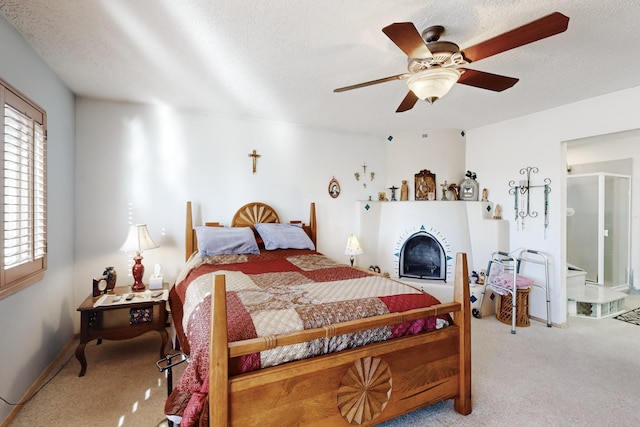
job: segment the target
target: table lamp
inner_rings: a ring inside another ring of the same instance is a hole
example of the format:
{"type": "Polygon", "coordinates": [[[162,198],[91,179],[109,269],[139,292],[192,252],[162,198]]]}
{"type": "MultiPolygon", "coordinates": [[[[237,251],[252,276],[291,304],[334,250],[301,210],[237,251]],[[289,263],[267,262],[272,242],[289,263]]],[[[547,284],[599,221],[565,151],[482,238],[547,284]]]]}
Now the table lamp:
{"type": "Polygon", "coordinates": [[[134,283],[132,286],[132,291],[137,292],[145,291],[145,286],[142,281],[144,273],[144,267],[140,261],[144,258],[140,255],[142,251],[157,248],[158,246],[151,237],[148,231],[146,224],[137,224],[135,225],[130,225],[128,234],[126,239],[120,250],[124,252],[136,252],[136,255],[133,257],[134,263],[132,267],[132,275],[134,279],[134,283]]]}
{"type": "Polygon", "coordinates": [[[354,264],[354,259],[355,255],[359,255],[363,253],[358,240],[356,236],[352,234],[348,237],[345,251],[345,255],[350,255],[350,261],[352,267],[354,264]]]}

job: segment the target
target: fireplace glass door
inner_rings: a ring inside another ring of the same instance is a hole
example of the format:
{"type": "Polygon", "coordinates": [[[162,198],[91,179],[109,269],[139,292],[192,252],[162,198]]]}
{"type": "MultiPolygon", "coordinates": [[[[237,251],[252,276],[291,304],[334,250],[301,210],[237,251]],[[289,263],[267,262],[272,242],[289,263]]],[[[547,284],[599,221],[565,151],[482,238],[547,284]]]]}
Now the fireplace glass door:
{"type": "Polygon", "coordinates": [[[446,280],[446,256],[443,248],[436,238],[426,232],[421,232],[411,235],[405,242],[400,252],[399,267],[399,276],[402,277],[433,280],[446,280]]]}

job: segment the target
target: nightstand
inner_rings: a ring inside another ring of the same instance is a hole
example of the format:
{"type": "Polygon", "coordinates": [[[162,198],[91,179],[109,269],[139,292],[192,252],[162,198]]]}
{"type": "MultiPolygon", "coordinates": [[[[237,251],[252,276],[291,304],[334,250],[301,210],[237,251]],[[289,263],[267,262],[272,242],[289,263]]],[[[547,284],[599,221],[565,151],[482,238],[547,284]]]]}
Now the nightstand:
{"type": "MultiPolygon", "coordinates": [[[[77,309],[81,314],[81,321],[80,342],[75,351],[76,357],[81,364],[80,377],[85,374],[87,366],[84,350],[87,343],[93,340],[98,340],[99,345],[102,339],[115,340],[123,340],[130,339],[151,331],[158,331],[161,337],[160,358],[166,355],[165,349],[168,341],[168,334],[165,328],[168,316],[167,309],[167,299],[162,296],[155,298],[143,297],[143,293],[133,293],[137,296],[130,302],[124,299],[131,292],[129,287],[115,287],[113,294],[108,294],[106,298],[112,298],[116,294],[122,295],[122,300],[116,304],[100,305],[94,306],[101,297],[94,297],[90,294],[77,309]],[[131,312],[132,308],[138,313],[152,313],[151,317],[142,321],[135,319],[131,312]]],[[[165,294],[168,294],[168,286],[164,286],[165,294]]]]}

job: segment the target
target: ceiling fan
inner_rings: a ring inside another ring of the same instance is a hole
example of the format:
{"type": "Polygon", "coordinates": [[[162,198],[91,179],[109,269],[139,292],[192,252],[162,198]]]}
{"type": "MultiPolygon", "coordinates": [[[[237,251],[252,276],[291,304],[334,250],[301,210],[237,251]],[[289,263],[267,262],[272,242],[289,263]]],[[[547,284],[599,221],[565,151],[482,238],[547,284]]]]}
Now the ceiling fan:
{"type": "Polygon", "coordinates": [[[419,33],[413,23],[409,22],[391,24],[382,30],[408,57],[408,72],[392,76],[335,89],[334,92],[341,92],[396,80],[406,80],[410,90],[395,112],[402,112],[412,109],[419,98],[432,103],[446,94],[454,84],[458,83],[499,92],[512,87],[519,79],[471,69],[463,68],[464,65],[564,32],[568,26],[569,17],[556,12],[462,50],[455,43],[439,40],[445,29],[441,26],[432,26],[419,33]]]}

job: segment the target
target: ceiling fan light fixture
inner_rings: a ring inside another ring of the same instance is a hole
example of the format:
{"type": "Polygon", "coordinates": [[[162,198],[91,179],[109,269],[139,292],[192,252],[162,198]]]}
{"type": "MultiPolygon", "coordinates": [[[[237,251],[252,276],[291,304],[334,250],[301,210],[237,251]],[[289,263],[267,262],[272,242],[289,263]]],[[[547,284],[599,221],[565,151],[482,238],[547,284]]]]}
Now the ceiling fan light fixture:
{"type": "Polygon", "coordinates": [[[457,69],[449,68],[437,68],[435,69],[429,69],[415,74],[407,79],[407,84],[410,90],[420,99],[432,103],[446,95],[459,78],[461,73],[457,69]]]}

